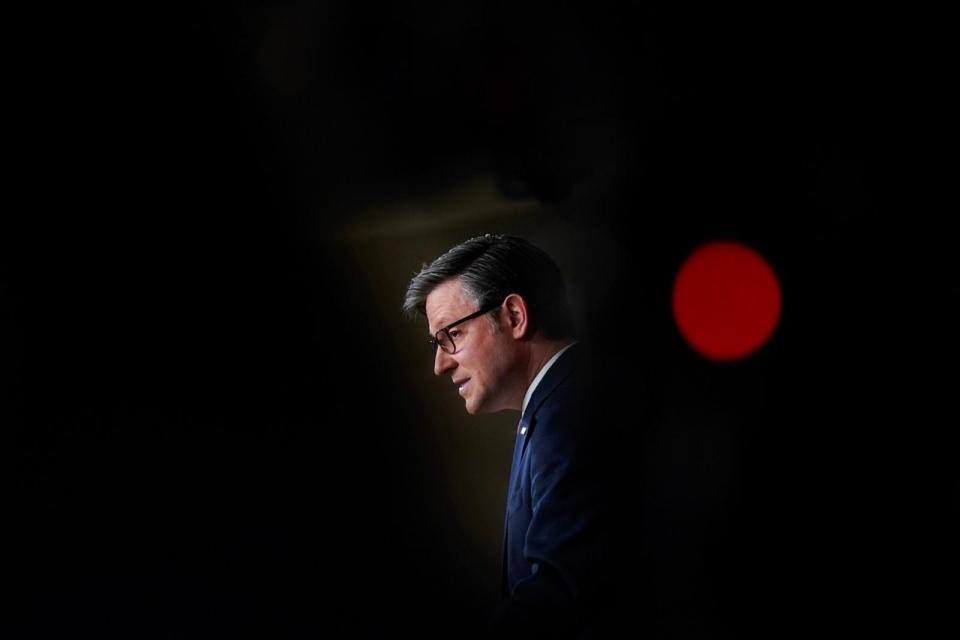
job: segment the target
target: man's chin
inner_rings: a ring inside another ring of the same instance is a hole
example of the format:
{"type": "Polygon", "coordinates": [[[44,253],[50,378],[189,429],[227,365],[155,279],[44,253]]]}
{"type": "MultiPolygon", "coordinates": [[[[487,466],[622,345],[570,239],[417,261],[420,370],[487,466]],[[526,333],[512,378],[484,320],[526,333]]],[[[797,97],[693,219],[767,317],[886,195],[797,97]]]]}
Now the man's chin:
{"type": "Polygon", "coordinates": [[[469,415],[478,415],[490,412],[485,403],[477,402],[472,399],[465,399],[465,409],[469,415]]]}
{"type": "Polygon", "coordinates": [[[474,404],[469,402],[465,404],[465,409],[469,415],[482,415],[493,414],[505,410],[503,407],[495,407],[488,403],[480,404],[474,404]]]}

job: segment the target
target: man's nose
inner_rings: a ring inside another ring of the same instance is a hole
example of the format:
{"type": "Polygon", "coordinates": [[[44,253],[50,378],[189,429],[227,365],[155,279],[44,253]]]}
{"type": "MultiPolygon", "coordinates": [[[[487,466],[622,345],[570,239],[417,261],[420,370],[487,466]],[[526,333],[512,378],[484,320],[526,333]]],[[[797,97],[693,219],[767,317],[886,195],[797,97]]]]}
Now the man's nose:
{"type": "Polygon", "coordinates": [[[436,350],[434,371],[435,375],[439,376],[450,370],[456,364],[452,356],[438,347],[436,350]]]}

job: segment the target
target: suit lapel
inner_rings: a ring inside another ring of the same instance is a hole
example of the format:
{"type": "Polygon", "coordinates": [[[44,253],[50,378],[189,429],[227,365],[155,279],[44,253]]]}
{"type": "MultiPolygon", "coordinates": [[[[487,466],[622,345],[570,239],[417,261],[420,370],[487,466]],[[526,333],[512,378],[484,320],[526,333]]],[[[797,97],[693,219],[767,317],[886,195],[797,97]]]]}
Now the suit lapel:
{"type": "MultiPolygon", "coordinates": [[[[518,447],[515,447],[514,460],[514,468],[519,466],[526,448],[526,444],[529,440],[535,428],[536,422],[536,413],[544,402],[573,371],[577,358],[579,345],[575,344],[571,347],[558,358],[547,372],[534,392],[524,413],[518,436],[518,447]]],[[[511,475],[511,489],[513,485],[515,470],[511,475]]]]}
{"type": "Polygon", "coordinates": [[[544,376],[530,400],[518,426],[507,494],[508,507],[505,511],[503,543],[502,548],[502,585],[504,596],[509,595],[507,564],[509,501],[517,488],[517,484],[527,443],[533,433],[536,422],[536,413],[542,404],[553,392],[573,371],[576,359],[578,346],[574,345],[558,358],[544,376]]]}

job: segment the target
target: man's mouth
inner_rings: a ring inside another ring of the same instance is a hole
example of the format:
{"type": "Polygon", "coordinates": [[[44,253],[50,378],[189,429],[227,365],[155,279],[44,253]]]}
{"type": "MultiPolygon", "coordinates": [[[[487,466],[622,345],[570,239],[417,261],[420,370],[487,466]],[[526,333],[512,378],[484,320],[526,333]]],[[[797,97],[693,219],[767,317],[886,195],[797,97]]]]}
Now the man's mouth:
{"type": "Polygon", "coordinates": [[[455,380],[454,382],[458,387],[458,391],[461,395],[463,393],[464,389],[470,380],[469,378],[458,381],[455,380]]]}

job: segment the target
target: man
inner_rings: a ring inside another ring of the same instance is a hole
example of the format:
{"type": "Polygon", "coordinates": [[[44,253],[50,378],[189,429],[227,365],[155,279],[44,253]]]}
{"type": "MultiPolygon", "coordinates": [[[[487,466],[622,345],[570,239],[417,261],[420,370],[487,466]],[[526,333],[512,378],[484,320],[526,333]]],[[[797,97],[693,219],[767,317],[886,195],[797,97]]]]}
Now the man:
{"type": "Polygon", "coordinates": [[[494,633],[499,637],[576,637],[582,633],[596,633],[606,607],[612,602],[610,570],[615,528],[610,514],[613,464],[606,452],[618,450],[610,420],[600,419],[609,406],[593,360],[575,340],[573,318],[566,299],[564,279],[553,260],[545,252],[519,237],[487,234],[457,245],[422,269],[409,284],[403,310],[425,314],[435,354],[434,374],[451,378],[470,415],[516,409],[521,412],[508,491],[504,539],[503,578],[505,599],[494,617],[494,633]]]}

